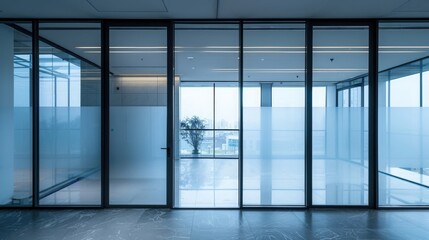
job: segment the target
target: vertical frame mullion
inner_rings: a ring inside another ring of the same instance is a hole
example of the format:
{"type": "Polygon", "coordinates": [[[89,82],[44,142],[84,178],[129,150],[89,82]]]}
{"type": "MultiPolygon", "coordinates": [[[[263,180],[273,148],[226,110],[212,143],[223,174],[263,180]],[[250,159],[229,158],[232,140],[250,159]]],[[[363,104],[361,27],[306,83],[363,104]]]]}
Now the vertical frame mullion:
{"type": "Polygon", "coordinates": [[[33,188],[32,193],[32,203],[33,207],[39,207],[39,191],[40,187],[39,182],[39,162],[40,158],[39,153],[39,93],[39,57],[39,21],[35,19],[32,23],[32,84],[33,82],[32,95],[33,108],[32,117],[32,130],[33,134],[32,138],[33,142],[32,147],[32,162],[33,168],[32,181],[33,188]]]}
{"type": "Polygon", "coordinates": [[[174,135],[174,83],[174,44],[175,40],[174,35],[174,22],[170,22],[167,26],[167,127],[167,147],[166,151],[167,169],[167,187],[167,191],[166,195],[167,199],[167,207],[172,208],[174,203],[174,193],[173,195],[174,187],[174,135]]]}
{"type": "Polygon", "coordinates": [[[368,132],[369,138],[369,157],[368,155],[369,165],[368,169],[369,171],[369,182],[368,189],[369,187],[368,199],[369,207],[374,209],[378,208],[378,151],[377,147],[378,141],[378,117],[377,113],[378,101],[377,97],[378,85],[378,21],[374,20],[369,24],[369,67],[368,65],[369,72],[368,76],[369,94],[369,128],[368,132]]]}
{"type": "Polygon", "coordinates": [[[305,70],[306,68],[305,89],[305,177],[305,203],[306,207],[312,207],[312,96],[313,74],[313,23],[310,21],[306,21],[306,32],[305,36],[306,46],[305,70]]]}
{"type": "Polygon", "coordinates": [[[239,202],[239,208],[243,208],[243,72],[244,74],[243,65],[244,61],[243,56],[243,46],[244,36],[243,21],[240,21],[239,26],[239,119],[239,167],[239,174],[238,178],[239,188],[239,194],[238,198],[239,202]]]}
{"type": "Polygon", "coordinates": [[[109,82],[110,82],[109,77],[109,27],[106,21],[101,21],[101,62],[102,60],[101,69],[102,73],[101,88],[101,180],[102,184],[101,191],[101,203],[102,207],[109,207],[109,138],[109,119],[110,116],[109,111],[109,97],[110,93],[109,82]]]}

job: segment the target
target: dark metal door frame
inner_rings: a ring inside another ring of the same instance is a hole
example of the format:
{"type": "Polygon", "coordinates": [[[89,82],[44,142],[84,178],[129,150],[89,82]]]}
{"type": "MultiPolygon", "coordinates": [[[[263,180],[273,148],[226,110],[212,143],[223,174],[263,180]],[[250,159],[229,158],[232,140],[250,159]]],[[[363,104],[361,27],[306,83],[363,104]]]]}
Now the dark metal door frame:
{"type": "Polygon", "coordinates": [[[104,20],[102,23],[101,53],[102,61],[102,108],[102,157],[102,207],[164,207],[171,208],[173,205],[173,133],[173,92],[174,70],[173,66],[174,62],[174,31],[172,21],[164,20],[166,21],[127,20],[104,20]],[[166,154],[167,167],[166,172],[166,205],[117,205],[110,204],[109,197],[109,165],[110,123],[109,119],[110,115],[110,100],[109,77],[110,73],[109,64],[110,60],[109,55],[109,31],[111,27],[165,27],[167,31],[167,118],[167,124],[166,128],[167,132],[166,141],[167,139],[166,154]]]}

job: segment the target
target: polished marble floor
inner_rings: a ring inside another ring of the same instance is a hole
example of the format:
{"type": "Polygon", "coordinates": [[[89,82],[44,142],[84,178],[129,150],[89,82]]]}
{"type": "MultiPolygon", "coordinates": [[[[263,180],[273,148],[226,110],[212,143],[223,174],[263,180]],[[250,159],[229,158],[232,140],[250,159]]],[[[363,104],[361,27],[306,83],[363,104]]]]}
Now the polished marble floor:
{"type": "Polygon", "coordinates": [[[99,210],[0,210],[0,239],[29,239],[33,240],[42,239],[46,240],[71,239],[161,239],[268,239],[371,239],[410,239],[414,240],[429,239],[429,210],[352,210],[324,209],[302,210],[271,210],[267,211],[253,210],[181,210],[159,209],[101,209],[99,210]]]}

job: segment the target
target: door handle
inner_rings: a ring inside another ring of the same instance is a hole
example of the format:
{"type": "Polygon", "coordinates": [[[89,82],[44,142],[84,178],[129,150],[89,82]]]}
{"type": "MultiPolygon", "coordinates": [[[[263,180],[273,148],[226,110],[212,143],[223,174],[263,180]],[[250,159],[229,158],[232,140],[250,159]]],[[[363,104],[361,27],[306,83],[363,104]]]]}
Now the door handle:
{"type": "Polygon", "coordinates": [[[162,150],[166,150],[167,156],[169,158],[170,158],[171,152],[169,147],[161,147],[162,150]]]}

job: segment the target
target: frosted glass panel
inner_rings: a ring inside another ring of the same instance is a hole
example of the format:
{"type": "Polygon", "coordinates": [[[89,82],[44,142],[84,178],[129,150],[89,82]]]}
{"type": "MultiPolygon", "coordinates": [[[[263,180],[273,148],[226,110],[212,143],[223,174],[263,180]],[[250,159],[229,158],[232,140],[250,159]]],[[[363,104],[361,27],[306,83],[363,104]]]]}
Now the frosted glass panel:
{"type": "Polygon", "coordinates": [[[165,107],[122,106],[110,108],[110,175],[110,204],[166,204],[166,155],[165,150],[160,149],[166,146],[166,121],[167,111],[165,107]]]}
{"type": "Polygon", "coordinates": [[[40,167],[40,203],[48,205],[55,204],[61,205],[78,204],[100,204],[100,137],[100,111],[99,107],[40,107],[40,114],[40,152],[41,156],[40,167]],[[73,182],[66,187],[54,193],[48,195],[44,194],[55,185],[73,182]],[[74,180],[80,178],[79,182],[74,180]]]}
{"type": "Polygon", "coordinates": [[[243,122],[243,148],[245,163],[243,181],[243,200],[245,205],[304,205],[304,108],[295,107],[297,108],[277,107],[279,108],[243,108],[243,118],[247,120],[243,122]]]}
{"type": "Polygon", "coordinates": [[[326,109],[318,108],[313,108],[313,203],[319,205],[360,205],[367,204],[368,188],[368,157],[367,142],[368,108],[337,108],[331,107],[326,109]],[[325,122],[325,128],[323,128],[319,121],[325,122]],[[324,135],[319,136],[320,132],[324,135]]]}
{"type": "Polygon", "coordinates": [[[429,160],[429,152],[427,149],[429,142],[429,128],[427,123],[429,122],[429,109],[425,108],[414,108],[393,107],[389,108],[379,108],[379,115],[383,116],[386,120],[387,125],[380,125],[379,130],[380,139],[379,156],[379,163],[380,179],[385,181],[380,181],[380,205],[427,205],[429,201],[427,197],[427,189],[429,185],[429,160]]]}

